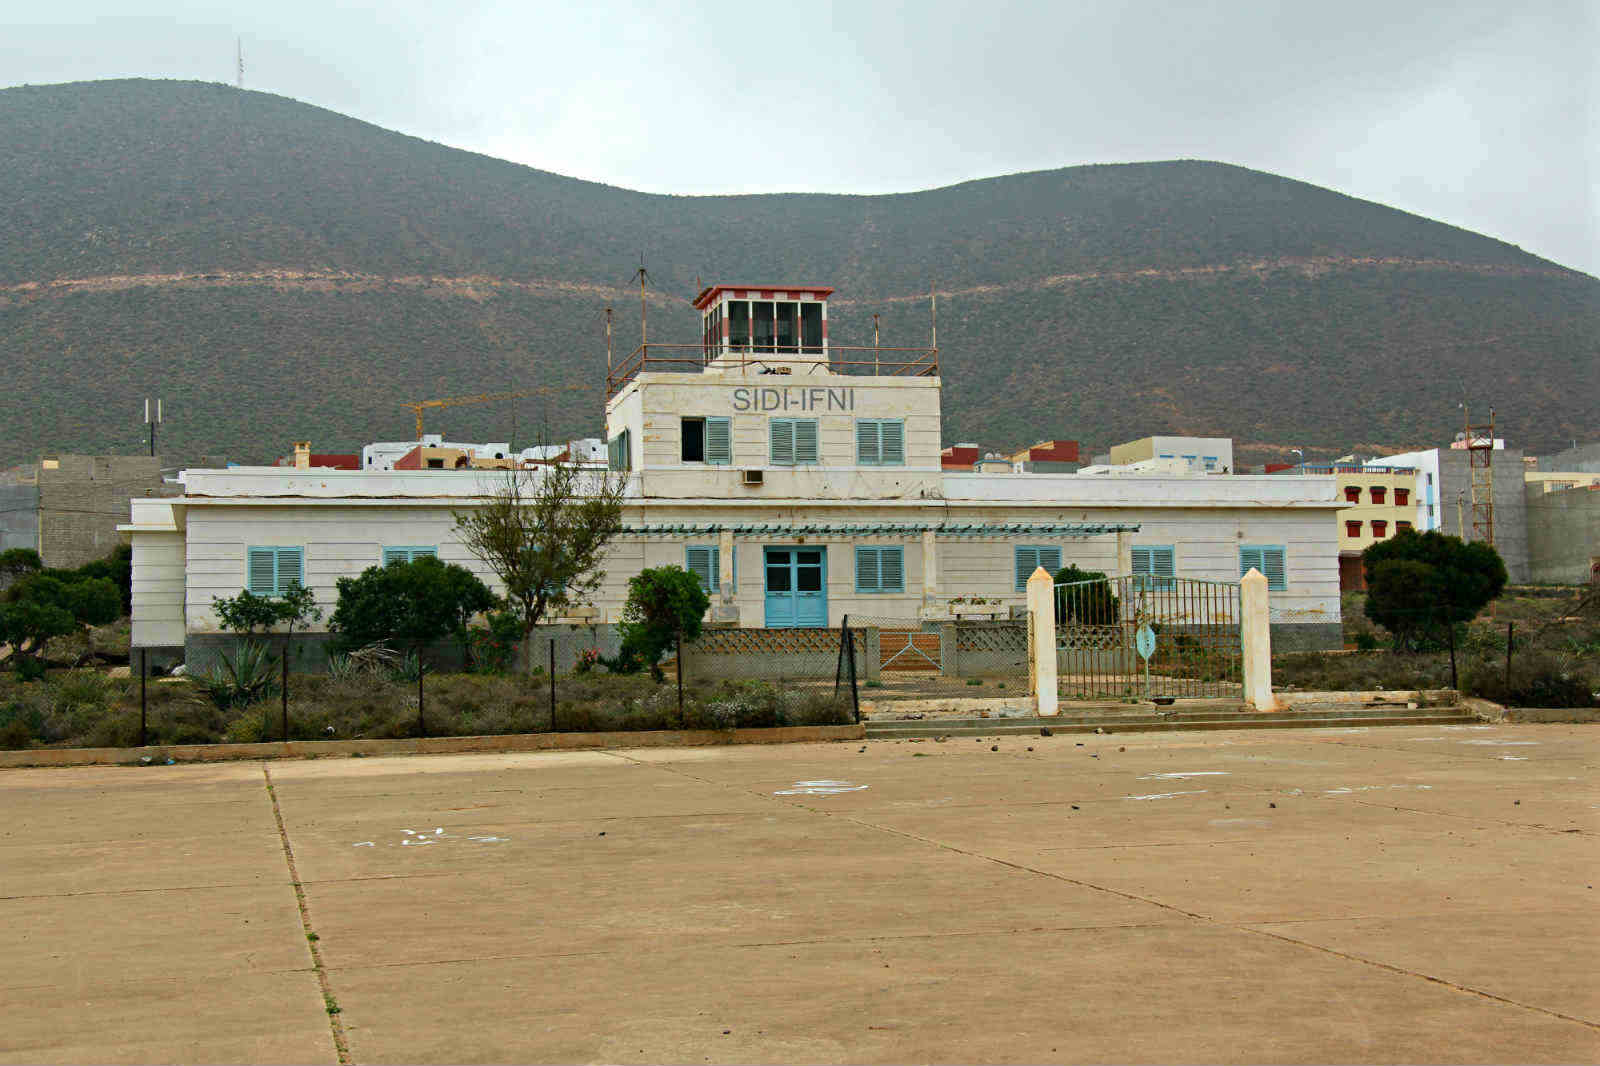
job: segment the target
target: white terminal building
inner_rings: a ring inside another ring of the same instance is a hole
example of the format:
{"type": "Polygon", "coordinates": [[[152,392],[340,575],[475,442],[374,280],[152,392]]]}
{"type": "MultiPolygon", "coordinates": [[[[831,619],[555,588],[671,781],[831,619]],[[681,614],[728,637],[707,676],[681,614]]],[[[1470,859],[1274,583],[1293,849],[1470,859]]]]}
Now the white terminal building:
{"type": "MultiPolygon", "coordinates": [[[[1140,464],[1093,474],[947,471],[941,468],[942,413],[939,350],[837,347],[828,341],[828,287],[717,284],[698,293],[704,335],[696,345],[643,345],[610,368],[605,409],[607,467],[627,482],[623,532],[608,547],[599,594],[563,620],[606,626],[619,618],[629,579],[643,568],[674,564],[697,572],[711,596],[713,624],[773,628],[838,626],[846,614],[933,624],[951,616],[952,602],[983,598],[1022,608],[1026,578],[1039,566],[1234,581],[1253,566],[1268,576],[1275,649],[1339,647],[1341,638],[1335,484],[1322,476],[1215,475],[1181,464],[1140,464]]],[[[133,545],[133,645],[173,650],[218,639],[212,600],[248,589],[269,594],[297,580],[331,613],[336,581],[393,558],[429,554],[470,568],[494,588],[496,578],[453,536],[454,512],[478,506],[507,472],[481,469],[354,470],[238,467],[183,471],[181,497],[132,500],[132,522],[121,528],[133,545]]]]}

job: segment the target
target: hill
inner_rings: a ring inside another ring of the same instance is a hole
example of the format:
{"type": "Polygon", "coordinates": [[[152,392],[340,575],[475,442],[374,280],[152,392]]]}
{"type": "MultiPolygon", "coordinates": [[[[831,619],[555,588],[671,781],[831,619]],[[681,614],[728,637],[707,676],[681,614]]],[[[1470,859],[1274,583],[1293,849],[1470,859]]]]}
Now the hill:
{"type": "Polygon", "coordinates": [[[939,286],[947,437],[1001,446],[1061,435],[1097,445],[1164,431],[1234,435],[1247,456],[1300,445],[1313,454],[1444,441],[1459,427],[1458,398],[1495,404],[1507,438],[1536,451],[1592,434],[1600,345],[1600,282],[1496,240],[1293,180],[1218,163],[1192,161],[1065,168],[892,196],[780,195],[691,197],[649,195],[577,180],[418,140],[285,98],[206,83],[130,80],[5,89],[0,103],[0,364],[10,367],[0,401],[0,466],[50,450],[126,450],[137,445],[142,396],[164,396],[163,451],[183,460],[206,453],[262,460],[305,438],[327,451],[411,433],[402,401],[552,383],[596,385],[582,401],[482,405],[436,413],[430,425],[464,439],[596,432],[601,423],[602,307],[617,304],[622,349],[638,335],[627,278],[643,252],[651,272],[651,337],[692,342],[699,329],[687,302],[699,279],[789,278],[838,286],[830,333],[838,343],[869,342],[873,312],[882,313],[884,344],[925,343],[929,283],[939,286]]]}

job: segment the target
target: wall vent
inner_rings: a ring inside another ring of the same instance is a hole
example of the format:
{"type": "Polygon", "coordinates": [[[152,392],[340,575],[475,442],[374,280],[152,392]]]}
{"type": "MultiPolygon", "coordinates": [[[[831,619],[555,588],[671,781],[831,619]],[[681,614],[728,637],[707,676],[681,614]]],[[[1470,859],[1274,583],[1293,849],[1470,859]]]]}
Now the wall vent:
{"type": "Polygon", "coordinates": [[[764,470],[760,469],[744,469],[742,472],[742,483],[746,486],[760,486],[764,484],[764,470]]]}

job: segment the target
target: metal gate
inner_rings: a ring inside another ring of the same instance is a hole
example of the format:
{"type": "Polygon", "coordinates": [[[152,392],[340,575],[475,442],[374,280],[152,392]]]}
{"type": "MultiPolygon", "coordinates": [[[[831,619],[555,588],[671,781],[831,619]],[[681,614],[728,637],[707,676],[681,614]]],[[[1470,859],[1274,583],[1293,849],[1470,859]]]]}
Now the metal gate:
{"type": "Polygon", "coordinates": [[[1149,575],[1134,575],[1055,585],[1054,594],[1059,692],[1064,699],[1241,698],[1242,694],[1239,586],[1234,583],[1149,575]]]}

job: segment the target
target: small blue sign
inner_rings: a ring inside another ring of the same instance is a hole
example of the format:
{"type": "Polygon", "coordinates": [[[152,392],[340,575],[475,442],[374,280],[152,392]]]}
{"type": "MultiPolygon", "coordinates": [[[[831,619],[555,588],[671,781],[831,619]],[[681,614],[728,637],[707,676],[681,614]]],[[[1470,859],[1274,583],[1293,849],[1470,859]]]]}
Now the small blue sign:
{"type": "Polygon", "coordinates": [[[1156,634],[1148,624],[1141,624],[1136,632],[1135,645],[1136,650],[1140,657],[1147,660],[1153,655],[1156,647],[1156,634]]]}

